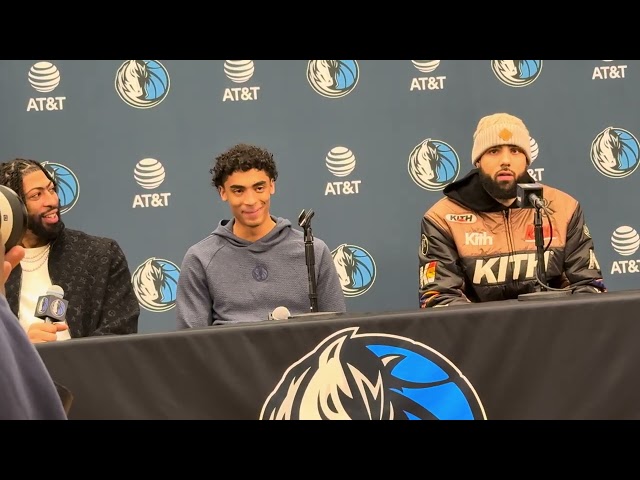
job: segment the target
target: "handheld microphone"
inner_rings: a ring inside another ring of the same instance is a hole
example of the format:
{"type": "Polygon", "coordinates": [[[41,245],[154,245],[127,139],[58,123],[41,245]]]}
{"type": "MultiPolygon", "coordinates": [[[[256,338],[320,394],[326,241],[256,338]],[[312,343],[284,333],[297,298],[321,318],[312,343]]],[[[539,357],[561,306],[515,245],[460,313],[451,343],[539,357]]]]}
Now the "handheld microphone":
{"type": "Polygon", "coordinates": [[[26,207],[21,198],[11,189],[0,184],[0,230],[5,246],[5,253],[19,243],[22,238],[27,227],[27,220],[28,216],[26,207]]]}
{"type": "Polygon", "coordinates": [[[290,318],[291,317],[291,313],[287,307],[282,306],[278,306],[272,311],[274,312],[269,313],[269,317],[268,315],[269,320],[285,320],[290,318]]]}
{"type": "Polygon", "coordinates": [[[37,318],[43,319],[46,323],[66,322],[66,316],[68,305],[68,301],[63,298],[64,294],[64,290],[59,285],[51,285],[44,296],[40,296],[38,299],[35,310],[34,315],[37,318]]]}
{"type": "Polygon", "coordinates": [[[521,208],[535,208],[540,209],[544,208],[543,193],[543,186],[538,183],[526,183],[522,184],[517,184],[517,205],[521,208]]]}

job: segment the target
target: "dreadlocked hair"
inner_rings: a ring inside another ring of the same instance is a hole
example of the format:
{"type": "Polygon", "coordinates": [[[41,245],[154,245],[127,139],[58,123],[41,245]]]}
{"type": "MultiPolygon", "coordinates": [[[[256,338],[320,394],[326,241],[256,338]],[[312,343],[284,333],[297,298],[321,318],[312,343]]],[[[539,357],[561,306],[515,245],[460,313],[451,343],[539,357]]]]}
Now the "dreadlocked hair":
{"type": "Polygon", "coordinates": [[[0,164],[0,184],[12,189],[23,201],[26,201],[23,186],[23,180],[24,176],[39,170],[43,172],[48,179],[52,182],[56,189],[57,185],[52,175],[42,164],[34,160],[28,159],[16,158],[14,160],[0,164]]]}

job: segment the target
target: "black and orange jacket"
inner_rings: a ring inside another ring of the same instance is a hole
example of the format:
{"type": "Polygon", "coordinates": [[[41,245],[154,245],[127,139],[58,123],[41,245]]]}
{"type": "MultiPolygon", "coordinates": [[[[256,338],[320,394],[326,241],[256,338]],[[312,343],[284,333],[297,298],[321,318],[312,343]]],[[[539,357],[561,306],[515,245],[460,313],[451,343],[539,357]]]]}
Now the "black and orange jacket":
{"type": "MultiPolygon", "coordinates": [[[[535,208],[505,207],[490,196],[481,185],[477,168],[465,177],[448,185],[444,190],[445,197],[432,206],[423,217],[421,225],[421,242],[419,252],[419,301],[422,308],[447,305],[453,303],[481,302],[514,299],[519,295],[540,290],[536,277],[537,255],[534,224],[535,208]]],[[[600,292],[606,291],[602,279],[602,274],[594,252],[594,244],[584,220],[583,212],[577,200],[562,191],[545,185],[543,189],[543,197],[551,217],[551,225],[546,215],[542,215],[547,285],[553,288],[572,288],[573,293],[600,292]]],[[[529,176],[525,182],[534,182],[529,176]]]]}

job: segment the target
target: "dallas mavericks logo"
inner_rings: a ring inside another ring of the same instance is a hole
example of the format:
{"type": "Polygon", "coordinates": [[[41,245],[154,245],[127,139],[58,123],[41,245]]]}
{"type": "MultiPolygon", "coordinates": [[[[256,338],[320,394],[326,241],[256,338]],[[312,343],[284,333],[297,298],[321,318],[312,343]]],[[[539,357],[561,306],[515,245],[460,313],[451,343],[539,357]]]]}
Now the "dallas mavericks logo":
{"type": "Polygon", "coordinates": [[[59,199],[60,207],[59,205],[60,214],[64,214],[73,208],[79,197],[80,188],[78,179],[71,169],[61,164],[44,161],[41,164],[50,174],[57,185],[57,192],[59,199]]]}
{"type": "Polygon", "coordinates": [[[38,315],[42,315],[46,312],[49,305],[49,297],[45,296],[41,296],[36,306],[36,312],[38,315]]]}
{"type": "Polygon", "coordinates": [[[486,420],[484,408],[473,386],[453,363],[436,350],[409,338],[379,333],[357,334],[358,327],[351,327],[339,331],[322,340],[316,348],[288,368],[280,381],[263,405],[260,415],[261,420],[475,420],[486,420]]]}
{"type": "Polygon", "coordinates": [[[170,85],[170,79],[167,71],[161,63],[155,60],[127,60],[118,69],[115,79],[115,87],[116,91],[122,100],[129,105],[135,108],[145,109],[154,107],[160,104],[166,97],[169,91],[170,85]]]}
{"type": "Polygon", "coordinates": [[[593,164],[598,171],[605,176],[611,178],[621,178],[629,176],[637,169],[639,162],[639,144],[637,139],[628,131],[623,129],[609,126],[596,136],[592,143],[590,155],[593,164]]]}
{"type": "Polygon", "coordinates": [[[133,288],[140,305],[151,312],[164,312],[172,309],[175,305],[177,293],[177,286],[179,275],[179,269],[177,265],[167,260],[153,257],[148,259],[137,268],[132,275],[132,280],[133,288]]]}
{"type": "Polygon", "coordinates": [[[66,311],[66,306],[64,302],[62,300],[56,299],[51,302],[50,311],[55,318],[62,318],[64,315],[66,311]]]}
{"type": "Polygon", "coordinates": [[[343,293],[347,297],[355,297],[363,294],[369,290],[375,281],[376,275],[376,267],[373,257],[365,250],[361,247],[353,245],[342,244],[331,252],[335,266],[337,270],[343,293]]]}
{"type": "Polygon", "coordinates": [[[338,98],[343,97],[350,93],[355,87],[359,78],[359,69],[356,60],[309,60],[307,68],[307,79],[312,88],[319,94],[327,98],[338,98]]]}
{"type": "Polygon", "coordinates": [[[442,190],[447,184],[453,181],[457,178],[459,171],[459,157],[452,147],[443,141],[428,138],[414,148],[409,156],[408,165],[408,171],[413,181],[419,186],[424,189],[432,191],[442,190]]]}
{"type": "Polygon", "coordinates": [[[541,73],[543,62],[542,60],[491,60],[491,66],[495,75],[503,83],[512,87],[524,87],[529,85],[535,81],[541,73]]]}

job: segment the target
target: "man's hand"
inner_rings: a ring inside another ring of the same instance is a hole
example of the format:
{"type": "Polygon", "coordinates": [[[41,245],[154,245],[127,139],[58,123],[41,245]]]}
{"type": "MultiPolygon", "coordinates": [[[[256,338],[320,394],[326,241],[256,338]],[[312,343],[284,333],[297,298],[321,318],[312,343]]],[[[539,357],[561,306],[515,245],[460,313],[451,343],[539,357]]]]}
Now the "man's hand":
{"type": "Polygon", "coordinates": [[[68,325],[63,322],[50,323],[40,322],[30,324],[27,334],[29,339],[32,343],[41,343],[55,341],[57,340],[56,332],[61,331],[68,330],[68,325]]]}
{"type": "Polygon", "coordinates": [[[0,275],[0,293],[5,296],[5,283],[11,272],[19,263],[25,255],[25,251],[23,247],[19,245],[12,247],[9,252],[5,252],[4,242],[0,234],[0,252],[2,253],[4,260],[2,272],[0,275]]]}

